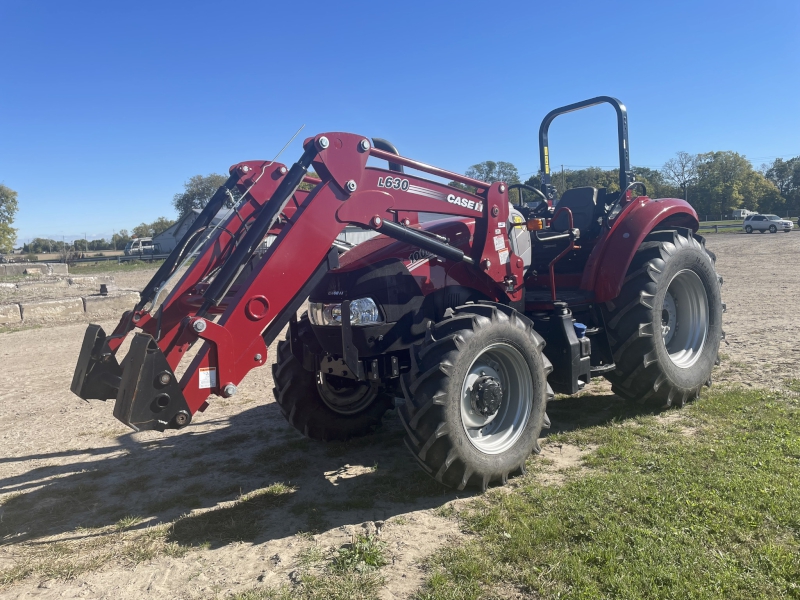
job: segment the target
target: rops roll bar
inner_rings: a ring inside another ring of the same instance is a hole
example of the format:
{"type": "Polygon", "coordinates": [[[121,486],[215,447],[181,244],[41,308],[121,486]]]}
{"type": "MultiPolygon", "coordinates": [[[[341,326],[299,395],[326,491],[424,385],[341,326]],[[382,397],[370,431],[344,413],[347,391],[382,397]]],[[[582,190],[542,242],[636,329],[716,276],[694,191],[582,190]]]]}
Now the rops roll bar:
{"type": "Polygon", "coordinates": [[[612,104],[617,114],[617,119],[619,154],[620,169],[619,174],[619,180],[620,190],[625,190],[633,179],[633,175],[630,168],[628,135],[627,112],[626,108],[618,99],[608,96],[600,96],[554,109],[545,116],[540,126],[539,135],[540,166],[542,177],[541,190],[550,201],[554,200],[555,189],[551,184],[549,157],[548,130],[551,123],[557,116],[604,103],[612,104]]]}

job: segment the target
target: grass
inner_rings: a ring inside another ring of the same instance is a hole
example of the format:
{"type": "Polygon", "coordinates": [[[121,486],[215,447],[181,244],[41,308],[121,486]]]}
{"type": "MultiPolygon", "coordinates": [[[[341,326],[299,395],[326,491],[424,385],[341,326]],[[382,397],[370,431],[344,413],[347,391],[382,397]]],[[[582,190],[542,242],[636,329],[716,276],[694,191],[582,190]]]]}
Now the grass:
{"type": "Polygon", "coordinates": [[[645,415],[622,424],[618,421],[556,435],[552,441],[599,447],[584,460],[589,471],[556,487],[541,486],[530,474],[513,493],[489,492],[458,515],[476,536],[475,540],[460,547],[443,549],[429,561],[433,572],[418,599],[479,598],[519,594],[540,598],[800,598],[800,405],[796,397],[763,391],[717,391],[683,412],[679,423],[645,415]],[[679,435],[680,428],[688,424],[695,428],[691,436],[679,435]]]}
{"type": "Polygon", "coordinates": [[[385,544],[375,536],[368,535],[354,537],[351,543],[341,547],[326,564],[322,564],[326,559],[326,553],[317,546],[313,545],[297,554],[300,567],[300,576],[299,583],[292,586],[283,586],[277,589],[252,589],[229,597],[229,600],[286,600],[290,599],[313,600],[373,600],[385,582],[378,570],[389,563],[385,544]]]}
{"type": "Polygon", "coordinates": [[[128,261],[120,263],[112,260],[93,263],[77,263],[69,268],[71,275],[82,275],[105,274],[112,272],[132,272],[151,269],[156,270],[164,261],[158,261],[148,262],[136,260],[128,261]]]}
{"type": "Polygon", "coordinates": [[[372,571],[388,564],[388,560],[386,556],[386,544],[380,541],[373,535],[362,535],[355,538],[352,543],[346,545],[339,549],[338,553],[331,565],[333,571],[340,574],[354,571],[363,572],[372,571]]]}
{"type": "Polygon", "coordinates": [[[130,532],[119,523],[98,532],[96,536],[87,536],[72,540],[26,545],[24,554],[20,556],[12,567],[0,571],[0,589],[31,577],[38,577],[43,580],[66,580],[73,579],[87,572],[94,571],[111,562],[132,566],[160,556],[183,557],[188,549],[166,539],[168,531],[166,526],[151,527],[142,531],[130,532]]]}

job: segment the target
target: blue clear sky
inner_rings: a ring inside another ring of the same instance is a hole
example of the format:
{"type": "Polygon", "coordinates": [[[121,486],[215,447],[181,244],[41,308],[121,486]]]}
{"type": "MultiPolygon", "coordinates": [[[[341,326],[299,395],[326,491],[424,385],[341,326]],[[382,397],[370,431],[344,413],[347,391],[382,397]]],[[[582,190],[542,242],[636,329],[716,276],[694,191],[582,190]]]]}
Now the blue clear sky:
{"type": "MultiPolygon", "coordinates": [[[[618,96],[629,109],[632,164],[658,168],[677,151],[734,150],[756,163],[800,154],[800,8],[798,0],[683,2],[415,2],[123,2],[0,0],[0,181],[19,192],[19,241],[35,237],[98,237],[163,216],[175,217],[170,201],[191,175],[226,172],[230,165],[246,159],[272,158],[301,124],[307,127],[281,159],[289,164],[299,155],[301,138],[318,132],[342,130],[391,139],[404,155],[459,172],[482,160],[510,160],[523,175],[537,171],[536,135],[541,117],[554,107],[601,94],[618,96]]],[[[551,128],[552,164],[572,167],[616,164],[613,109],[601,107],[557,119],[551,128]]]]}

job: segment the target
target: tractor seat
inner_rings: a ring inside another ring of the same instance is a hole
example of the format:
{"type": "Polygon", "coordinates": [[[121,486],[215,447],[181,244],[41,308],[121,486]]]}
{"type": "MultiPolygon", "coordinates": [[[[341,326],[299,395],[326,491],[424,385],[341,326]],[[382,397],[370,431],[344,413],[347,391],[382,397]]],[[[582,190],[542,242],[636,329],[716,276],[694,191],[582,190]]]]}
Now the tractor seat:
{"type": "MultiPolygon", "coordinates": [[[[572,211],[574,227],[580,230],[583,238],[588,234],[595,224],[597,204],[598,189],[593,187],[582,187],[566,190],[561,197],[555,208],[556,213],[564,206],[572,211]]],[[[551,223],[549,230],[557,232],[566,232],[569,228],[569,214],[563,210],[551,223]]]]}

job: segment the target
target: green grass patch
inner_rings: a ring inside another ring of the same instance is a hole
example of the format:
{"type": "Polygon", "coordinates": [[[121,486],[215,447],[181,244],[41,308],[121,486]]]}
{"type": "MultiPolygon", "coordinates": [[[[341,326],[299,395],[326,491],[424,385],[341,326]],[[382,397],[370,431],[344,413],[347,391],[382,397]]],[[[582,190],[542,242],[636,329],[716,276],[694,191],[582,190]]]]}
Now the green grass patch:
{"type": "Polygon", "coordinates": [[[385,582],[378,569],[390,563],[385,544],[373,536],[356,536],[352,542],[341,547],[327,565],[320,565],[326,558],[326,553],[314,545],[298,553],[298,560],[300,567],[300,582],[294,586],[285,586],[275,589],[254,589],[229,597],[229,600],[374,600],[385,582]]]}
{"type": "Polygon", "coordinates": [[[155,261],[151,262],[135,260],[119,263],[113,260],[90,263],[80,263],[70,266],[69,270],[71,275],[85,275],[104,274],[114,272],[118,273],[123,272],[133,272],[151,269],[155,270],[159,268],[164,261],[155,261]]]}
{"type": "Polygon", "coordinates": [[[540,486],[533,475],[526,477],[515,492],[489,492],[458,515],[476,536],[475,540],[460,547],[443,549],[430,561],[433,571],[419,599],[480,598],[514,594],[545,598],[742,598],[800,598],[800,407],[796,398],[768,391],[718,391],[683,411],[679,420],[648,416],[614,419],[586,429],[559,434],[557,440],[578,444],[597,444],[597,449],[584,460],[589,472],[558,487],[540,486]],[[680,428],[692,425],[692,435],[681,435],[680,428]]]}
{"type": "Polygon", "coordinates": [[[342,547],[333,561],[331,567],[333,571],[339,573],[372,571],[388,564],[386,553],[386,543],[379,541],[375,535],[362,535],[356,537],[353,542],[342,547]]]}

